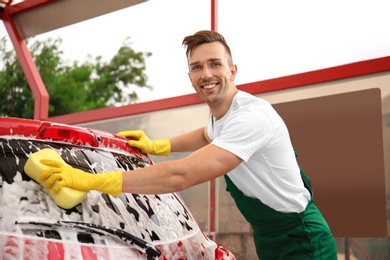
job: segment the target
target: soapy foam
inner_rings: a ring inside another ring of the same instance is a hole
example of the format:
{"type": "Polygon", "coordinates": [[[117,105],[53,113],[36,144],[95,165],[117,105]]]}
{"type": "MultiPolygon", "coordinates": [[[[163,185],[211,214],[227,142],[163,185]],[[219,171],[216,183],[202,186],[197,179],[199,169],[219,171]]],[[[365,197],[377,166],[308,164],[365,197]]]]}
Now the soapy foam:
{"type": "MultiPolygon", "coordinates": [[[[124,230],[147,241],[160,244],[160,249],[164,251],[168,259],[177,259],[176,256],[193,255],[194,257],[203,250],[203,254],[209,250],[212,256],[215,244],[209,240],[205,240],[196,223],[184,206],[182,201],[174,194],[154,195],[143,195],[123,194],[118,197],[102,194],[96,191],[90,191],[82,203],[71,210],[67,211],[58,207],[45,191],[42,186],[32,180],[28,181],[23,177],[21,172],[17,172],[13,179],[13,183],[9,184],[2,179],[2,186],[0,190],[0,230],[4,233],[15,236],[15,243],[20,246],[27,237],[23,237],[23,226],[17,225],[15,221],[23,222],[27,220],[32,221],[51,223],[58,221],[76,221],[107,226],[124,230]],[[200,252],[185,252],[188,244],[200,252]],[[178,240],[182,245],[182,251],[175,252],[178,240]],[[200,241],[204,241],[202,245],[195,245],[200,241]]],[[[67,255],[65,259],[79,259],[79,253],[77,249],[81,244],[77,242],[77,231],[58,228],[57,230],[61,236],[61,240],[57,241],[63,244],[71,250],[65,250],[67,255]]],[[[109,246],[112,250],[110,250],[110,256],[117,253],[116,259],[125,259],[129,253],[129,247],[125,247],[122,242],[109,237],[94,236],[95,247],[109,246]]],[[[83,159],[83,163],[88,163],[92,170],[99,168],[107,171],[116,170],[112,166],[118,167],[115,161],[115,156],[111,153],[90,150],[88,153],[96,154],[96,161],[91,164],[83,159]]],[[[28,151],[23,150],[23,146],[11,148],[16,164],[23,161],[16,155],[29,156],[32,150],[40,150],[43,145],[28,141],[28,151]]],[[[57,150],[65,160],[80,160],[78,148],[62,148],[57,150]]],[[[18,255],[12,250],[25,250],[17,246],[13,248],[9,247],[6,259],[12,259],[12,255],[18,255]]],[[[136,168],[149,165],[138,162],[130,167],[136,168]]],[[[0,237],[0,248],[4,248],[5,242],[0,237]]],[[[0,152],[5,148],[0,141],[0,152]]],[[[45,239],[41,239],[45,242],[35,242],[38,243],[48,243],[45,239]]],[[[3,250],[3,256],[7,254],[3,250]]],[[[9,147],[13,146],[4,144],[9,147]]]]}

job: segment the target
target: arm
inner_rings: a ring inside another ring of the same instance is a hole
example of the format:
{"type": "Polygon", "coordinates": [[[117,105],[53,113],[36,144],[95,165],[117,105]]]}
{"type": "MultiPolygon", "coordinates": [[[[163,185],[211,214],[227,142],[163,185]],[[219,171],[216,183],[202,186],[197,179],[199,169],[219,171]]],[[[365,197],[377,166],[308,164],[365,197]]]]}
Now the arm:
{"type": "Polygon", "coordinates": [[[62,187],[70,187],[81,191],[98,190],[104,193],[118,195],[123,192],[146,194],[159,194],[180,191],[189,187],[214,179],[227,173],[239,165],[242,161],[242,159],[227,151],[212,144],[209,144],[200,149],[183,159],[168,161],[152,165],[147,167],[125,172],[118,171],[101,174],[91,174],[72,167],[68,164],[49,159],[44,159],[40,162],[50,167],[40,173],[40,181],[46,181],[45,185],[47,189],[52,189],[56,195],[62,187]]]}
{"type": "Polygon", "coordinates": [[[211,140],[209,138],[207,134],[207,129],[206,127],[202,127],[193,131],[174,137],[170,139],[171,147],[171,152],[190,152],[195,151],[206,145],[210,143],[211,140]]]}
{"type": "Polygon", "coordinates": [[[239,165],[243,161],[239,157],[223,149],[211,144],[209,144],[186,157],[182,159],[158,163],[145,168],[129,171],[123,173],[123,184],[122,188],[124,192],[147,194],[156,194],[174,192],[180,191],[192,186],[212,180],[225,174],[239,165]]]}

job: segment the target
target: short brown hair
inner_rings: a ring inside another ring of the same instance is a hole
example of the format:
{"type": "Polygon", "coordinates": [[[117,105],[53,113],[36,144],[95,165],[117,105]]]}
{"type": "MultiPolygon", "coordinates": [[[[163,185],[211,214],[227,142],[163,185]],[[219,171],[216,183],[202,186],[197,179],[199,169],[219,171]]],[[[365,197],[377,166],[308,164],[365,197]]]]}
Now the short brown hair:
{"type": "Polygon", "coordinates": [[[193,35],[187,36],[183,39],[182,46],[183,44],[186,48],[186,54],[187,58],[188,58],[193,49],[200,45],[207,43],[218,42],[220,42],[225,48],[229,56],[229,63],[232,64],[232,56],[230,48],[227,43],[224,37],[219,33],[215,31],[209,30],[202,30],[197,32],[193,35]]]}

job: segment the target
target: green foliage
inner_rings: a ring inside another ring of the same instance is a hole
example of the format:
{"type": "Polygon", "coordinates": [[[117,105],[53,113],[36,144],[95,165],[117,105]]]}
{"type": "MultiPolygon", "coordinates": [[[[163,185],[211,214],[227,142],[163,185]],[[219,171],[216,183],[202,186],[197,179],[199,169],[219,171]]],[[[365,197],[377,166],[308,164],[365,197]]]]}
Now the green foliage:
{"type": "MultiPolygon", "coordinates": [[[[62,39],[40,41],[36,41],[29,46],[30,51],[39,72],[49,94],[49,116],[54,116],[84,111],[111,106],[130,104],[139,100],[135,89],[144,87],[152,89],[147,83],[148,78],[145,72],[145,59],[152,54],[148,52],[135,52],[132,48],[128,38],[109,63],[103,62],[100,56],[94,59],[90,58],[80,65],[78,60],[67,66],[61,58],[63,52],[59,49],[62,39]]],[[[6,38],[2,37],[0,41],[0,115],[27,118],[33,118],[34,112],[34,99],[30,88],[14,51],[6,50],[6,38]]]]}

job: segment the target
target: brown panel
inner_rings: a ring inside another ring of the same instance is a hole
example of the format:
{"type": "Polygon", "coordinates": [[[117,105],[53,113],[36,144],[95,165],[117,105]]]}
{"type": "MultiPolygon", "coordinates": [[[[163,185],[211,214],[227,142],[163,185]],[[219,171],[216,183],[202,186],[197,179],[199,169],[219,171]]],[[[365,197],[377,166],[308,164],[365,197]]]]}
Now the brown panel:
{"type": "Polygon", "coordinates": [[[147,0],[113,0],[107,1],[85,0],[61,0],[42,5],[14,15],[14,20],[17,27],[22,38],[26,39],[30,37],[66,26],[102,15],[145,2],[147,0]]]}
{"type": "Polygon", "coordinates": [[[387,235],[386,204],[386,196],[383,145],[381,99],[380,89],[369,89],[360,91],[277,104],[273,105],[284,119],[290,131],[293,144],[299,154],[298,161],[300,165],[312,180],[314,192],[314,199],[328,222],[335,237],[382,237],[387,235]]]}

